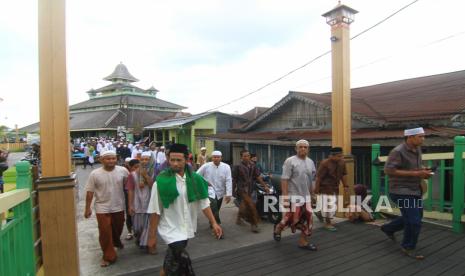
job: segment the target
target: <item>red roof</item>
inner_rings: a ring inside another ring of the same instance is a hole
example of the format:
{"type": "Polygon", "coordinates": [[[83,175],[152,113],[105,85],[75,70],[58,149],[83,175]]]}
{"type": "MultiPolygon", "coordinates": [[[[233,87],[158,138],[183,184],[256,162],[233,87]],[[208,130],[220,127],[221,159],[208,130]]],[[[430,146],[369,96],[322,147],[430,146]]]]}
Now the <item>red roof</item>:
{"type": "Polygon", "coordinates": [[[250,121],[254,120],[260,115],[268,109],[267,107],[254,107],[254,108],[240,115],[239,116],[250,121]]]}
{"type": "MultiPolygon", "coordinates": [[[[447,118],[458,113],[462,113],[465,109],[465,70],[455,72],[397,81],[353,89],[351,90],[352,106],[352,112],[362,115],[369,118],[381,120],[388,122],[395,122],[447,118]]],[[[296,95],[304,97],[327,105],[331,105],[331,93],[325,93],[321,94],[297,92],[290,92],[296,95]]]]}

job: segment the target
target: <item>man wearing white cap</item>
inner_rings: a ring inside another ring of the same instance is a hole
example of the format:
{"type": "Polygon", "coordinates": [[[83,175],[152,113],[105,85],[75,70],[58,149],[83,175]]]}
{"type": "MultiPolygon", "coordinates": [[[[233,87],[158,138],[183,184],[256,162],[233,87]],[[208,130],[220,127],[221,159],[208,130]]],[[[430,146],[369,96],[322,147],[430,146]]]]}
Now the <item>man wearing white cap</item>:
{"type": "Polygon", "coordinates": [[[161,146],[157,152],[156,151],[155,158],[155,169],[158,173],[160,165],[164,163],[166,161],[165,148],[164,146],[161,146]]]}
{"type": "Polygon", "coordinates": [[[136,144],[134,148],[132,150],[131,157],[132,159],[136,159],[138,156],[138,154],[142,154],[143,151],[140,145],[141,144],[136,144]]]}
{"type": "Polygon", "coordinates": [[[197,168],[199,168],[204,165],[207,161],[207,157],[206,153],[207,149],[206,147],[201,147],[201,152],[197,157],[197,163],[196,161],[197,168]]]}
{"type": "Polygon", "coordinates": [[[219,151],[212,151],[212,162],[206,163],[200,167],[197,173],[204,177],[207,181],[209,186],[208,188],[210,203],[210,207],[213,213],[218,224],[221,224],[219,213],[224,198],[226,203],[230,202],[232,194],[232,184],[231,169],[229,165],[225,163],[221,162],[222,158],[222,153],[219,151]]]}
{"type": "Polygon", "coordinates": [[[421,185],[423,180],[431,177],[432,171],[422,166],[422,154],[421,147],[425,138],[425,133],[423,128],[418,127],[404,130],[404,142],[393,149],[390,153],[385,165],[384,171],[389,177],[389,192],[390,198],[394,201],[401,211],[401,216],[382,226],[381,229],[391,240],[395,241],[394,233],[403,230],[404,236],[401,245],[403,254],[418,260],[424,259],[423,255],[419,254],[415,251],[421,228],[421,222],[423,214],[422,192],[421,185]]]}
{"type": "Polygon", "coordinates": [[[309,151],[309,142],[305,140],[300,140],[296,142],[295,155],[286,159],[283,165],[283,172],[281,178],[281,187],[283,199],[283,203],[289,210],[283,214],[282,220],[275,227],[273,234],[273,238],[277,241],[281,241],[281,233],[285,228],[290,227],[293,233],[298,229],[302,232],[298,243],[298,247],[305,250],[316,251],[317,246],[308,241],[312,233],[313,224],[311,206],[311,201],[312,185],[315,178],[316,169],[313,161],[308,157],[309,151]]]}
{"type": "Polygon", "coordinates": [[[95,195],[95,200],[94,204],[99,230],[99,240],[103,255],[100,266],[105,267],[116,261],[117,256],[114,247],[122,249],[124,247],[120,239],[121,234],[124,226],[124,219],[125,201],[123,189],[128,176],[128,170],[123,167],[116,165],[117,161],[116,151],[108,150],[101,153],[100,158],[100,162],[104,165],[100,168],[93,170],[89,176],[86,186],[86,203],[84,217],[88,218],[92,215],[91,206],[92,201],[95,195]]]}

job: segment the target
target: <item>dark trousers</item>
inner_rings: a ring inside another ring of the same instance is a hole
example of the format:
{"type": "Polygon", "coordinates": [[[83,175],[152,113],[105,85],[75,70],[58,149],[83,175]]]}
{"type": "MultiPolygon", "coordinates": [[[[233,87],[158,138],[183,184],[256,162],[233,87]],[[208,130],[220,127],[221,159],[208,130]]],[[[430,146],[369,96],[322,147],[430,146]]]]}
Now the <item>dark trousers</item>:
{"type": "Polygon", "coordinates": [[[217,197],[213,198],[209,197],[210,203],[210,207],[217,223],[220,224],[221,224],[221,220],[219,215],[219,211],[220,211],[223,199],[224,198],[218,199],[217,197]]]}
{"type": "Polygon", "coordinates": [[[126,225],[128,232],[132,232],[132,217],[129,213],[129,207],[128,196],[128,192],[125,188],[124,190],[125,202],[126,224],[126,225]]]}
{"type": "Polygon", "coordinates": [[[401,216],[393,220],[389,223],[382,226],[382,230],[387,233],[392,234],[398,231],[403,230],[404,234],[403,240],[401,246],[406,249],[415,249],[420,234],[421,228],[421,223],[423,215],[423,204],[422,200],[420,196],[404,195],[390,194],[390,197],[398,207],[401,212],[401,216]]]}
{"type": "Polygon", "coordinates": [[[91,164],[89,160],[90,156],[86,156],[85,158],[84,156],[84,162],[83,166],[85,169],[87,165],[90,165],[93,169],[93,165],[92,162],[91,164]]]}
{"type": "Polygon", "coordinates": [[[163,265],[163,268],[165,275],[172,276],[194,276],[195,274],[193,270],[191,261],[189,255],[186,250],[186,248],[188,243],[187,239],[182,241],[179,241],[168,244],[167,254],[166,254],[163,265]]]}

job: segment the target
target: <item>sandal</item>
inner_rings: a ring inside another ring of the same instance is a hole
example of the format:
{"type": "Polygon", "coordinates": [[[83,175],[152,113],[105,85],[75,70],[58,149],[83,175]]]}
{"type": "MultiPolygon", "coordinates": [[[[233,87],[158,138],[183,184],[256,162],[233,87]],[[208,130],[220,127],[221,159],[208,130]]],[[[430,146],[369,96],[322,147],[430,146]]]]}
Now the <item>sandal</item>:
{"type": "Polygon", "coordinates": [[[306,245],[299,245],[298,248],[311,251],[317,251],[317,249],[316,245],[310,243],[306,245]]]}
{"type": "Polygon", "coordinates": [[[280,233],[276,233],[276,229],[278,225],[279,224],[275,224],[274,226],[273,233],[273,239],[278,242],[281,240],[281,231],[280,233]]]}
{"type": "Polygon", "coordinates": [[[419,260],[423,260],[425,257],[423,255],[419,254],[414,250],[402,248],[402,252],[407,256],[414,259],[419,260]]]}
{"type": "Polygon", "coordinates": [[[337,228],[333,226],[329,226],[328,228],[328,226],[324,226],[324,229],[330,231],[330,232],[334,232],[337,231],[337,228]]]}
{"type": "Polygon", "coordinates": [[[158,253],[156,248],[148,248],[147,251],[148,249],[148,254],[153,255],[159,254],[158,253]]]}

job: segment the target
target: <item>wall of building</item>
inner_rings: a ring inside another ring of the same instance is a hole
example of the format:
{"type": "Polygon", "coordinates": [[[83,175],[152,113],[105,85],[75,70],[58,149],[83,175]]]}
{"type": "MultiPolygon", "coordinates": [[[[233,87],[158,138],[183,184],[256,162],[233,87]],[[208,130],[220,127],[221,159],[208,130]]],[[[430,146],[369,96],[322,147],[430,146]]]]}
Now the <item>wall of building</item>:
{"type": "Polygon", "coordinates": [[[184,144],[188,146],[191,151],[192,149],[192,147],[190,146],[192,142],[191,137],[191,129],[187,128],[180,128],[182,129],[177,129],[177,141],[175,142],[179,143],[184,144]]]}
{"type": "MultiPolygon", "coordinates": [[[[231,128],[235,128],[245,123],[245,121],[235,117],[224,114],[218,113],[216,123],[216,133],[223,133],[228,132],[231,128]]],[[[230,142],[215,142],[214,145],[215,150],[218,150],[222,152],[222,161],[232,164],[233,160],[232,146],[230,142]]]]}
{"type": "Polygon", "coordinates": [[[191,128],[191,142],[190,147],[192,151],[194,156],[197,156],[200,152],[201,145],[207,147],[207,155],[210,156],[212,151],[215,150],[214,146],[214,142],[210,140],[201,140],[196,138],[197,135],[216,134],[217,120],[216,114],[212,114],[196,120],[192,125],[191,128]]]}
{"type": "Polygon", "coordinates": [[[330,128],[331,122],[330,111],[320,107],[302,101],[292,100],[271,114],[258,124],[255,129],[259,131],[265,131],[282,130],[291,128],[322,129],[326,129],[330,128]]]}
{"type": "MultiPolygon", "coordinates": [[[[309,103],[297,100],[291,100],[279,109],[275,111],[254,127],[254,130],[259,131],[275,131],[289,129],[305,129],[326,130],[330,130],[332,125],[331,118],[331,113],[329,109],[309,103]]],[[[374,126],[359,120],[352,119],[352,128],[369,128],[374,126]]]]}

